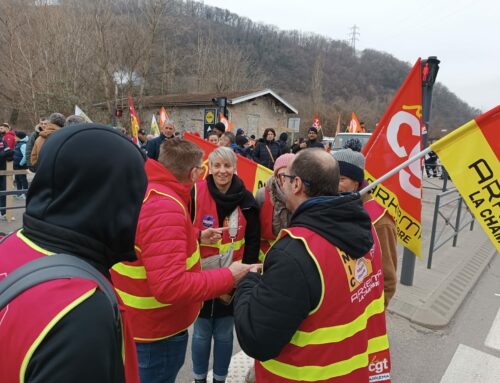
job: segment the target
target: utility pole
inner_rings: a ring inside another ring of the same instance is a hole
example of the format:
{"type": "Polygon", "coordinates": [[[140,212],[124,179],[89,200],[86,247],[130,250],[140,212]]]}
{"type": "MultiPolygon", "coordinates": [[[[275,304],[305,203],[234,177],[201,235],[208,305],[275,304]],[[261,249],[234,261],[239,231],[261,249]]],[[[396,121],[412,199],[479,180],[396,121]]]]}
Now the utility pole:
{"type": "Polygon", "coordinates": [[[350,28],[351,33],[349,35],[349,39],[350,45],[355,53],[356,50],[356,42],[359,41],[359,35],[360,37],[359,29],[360,28],[355,25],[354,26],[350,28]]]}

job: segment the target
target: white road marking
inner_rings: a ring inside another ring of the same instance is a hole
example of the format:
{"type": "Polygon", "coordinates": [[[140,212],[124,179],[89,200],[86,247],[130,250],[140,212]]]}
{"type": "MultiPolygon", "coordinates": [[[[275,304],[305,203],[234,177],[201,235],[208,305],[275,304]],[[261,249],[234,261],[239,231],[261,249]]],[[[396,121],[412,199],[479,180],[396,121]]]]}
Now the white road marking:
{"type": "Polygon", "coordinates": [[[499,309],[496,316],[494,320],[491,328],[487,336],[485,343],[486,346],[493,349],[498,350],[500,351],[500,309],[499,309]]]}
{"type": "Polygon", "coordinates": [[[488,383],[496,383],[500,382],[500,358],[498,358],[470,347],[460,344],[457,349],[447,369],[440,382],[441,383],[471,383],[475,382],[488,383]]]}

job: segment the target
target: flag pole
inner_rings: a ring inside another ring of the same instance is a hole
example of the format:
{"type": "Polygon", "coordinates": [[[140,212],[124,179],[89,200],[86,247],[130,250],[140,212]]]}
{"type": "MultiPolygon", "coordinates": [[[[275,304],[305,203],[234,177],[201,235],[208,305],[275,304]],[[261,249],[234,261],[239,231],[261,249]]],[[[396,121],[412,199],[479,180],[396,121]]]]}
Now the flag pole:
{"type": "Polygon", "coordinates": [[[402,169],[406,167],[413,162],[423,157],[431,151],[431,147],[428,147],[423,150],[410,158],[395,168],[390,171],[367,186],[360,191],[359,192],[360,195],[364,195],[378,185],[397,173],[402,169]]]}

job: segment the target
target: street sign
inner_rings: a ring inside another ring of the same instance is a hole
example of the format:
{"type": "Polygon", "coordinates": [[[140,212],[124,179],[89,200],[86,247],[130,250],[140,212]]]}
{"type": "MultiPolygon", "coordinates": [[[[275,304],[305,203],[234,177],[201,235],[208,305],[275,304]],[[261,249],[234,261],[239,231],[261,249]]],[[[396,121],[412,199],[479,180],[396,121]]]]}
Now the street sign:
{"type": "Polygon", "coordinates": [[[203,137],[206,138],[209,131],[212,130],[216,122],[217,110],[216,108],[211,108],[209,109],[205,109],[204,112],[204,130],[203,137]]]}

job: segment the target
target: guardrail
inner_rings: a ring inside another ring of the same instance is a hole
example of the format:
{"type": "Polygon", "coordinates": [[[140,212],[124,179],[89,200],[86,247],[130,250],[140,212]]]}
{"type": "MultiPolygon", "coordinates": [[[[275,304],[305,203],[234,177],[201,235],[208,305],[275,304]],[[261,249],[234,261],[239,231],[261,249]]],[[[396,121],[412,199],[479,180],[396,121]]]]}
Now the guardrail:
{"type": "Polygon", "coordinates": [[[7,164],[7,170],[0,170],[0,177],[6,177],[6,190],[0,191],[0,196],[6,196],[6,202],[5,206],[0,206],[0,210],[5,210],[6,214],[5,215],[7,222],[13,221],[12,210],[17,209],[24,209],[26,204],[17,205],[15,206],[13,202],[13,196],[20,194],[26,195],[27,189],[18,190],[14,189],[14,184],[11,177],[14,175],[18,175],[23,174],[27,175],[28,173],[27,169],[17,170],[13,170],[13,164],[9,161],[7,164]]]}

